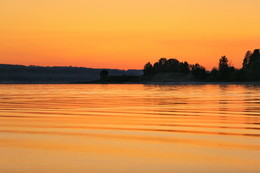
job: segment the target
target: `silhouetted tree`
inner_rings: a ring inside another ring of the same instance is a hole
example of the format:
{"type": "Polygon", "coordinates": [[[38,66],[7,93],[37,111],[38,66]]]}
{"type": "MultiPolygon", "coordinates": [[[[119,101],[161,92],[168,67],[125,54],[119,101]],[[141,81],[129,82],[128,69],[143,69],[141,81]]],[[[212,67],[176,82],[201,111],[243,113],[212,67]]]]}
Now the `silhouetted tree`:
{"type": "Polygon", "coordinates": [[[251,51],[247,51],[244,58],[242,66],[243,65],[242,69],[243,68],[244,69],[248,67],[249,62],[252,55],[252,52],[251,51]]]}
{"type": "Polygon", "coordinates": [[[186,73],[186,74],[190,72],[190,68],[189,64],[185,61],[186,62],[181,62],[180,65],[180,73],[186,73]]]}
{"type": "Polygon", "coordinates": [[[167,62],[167,72],[179,72],[179,61],[176,59],[169,59],[167,62]]]}
{"type": "Polygon", "coordinates": [[[215,67],[211,70],[210,75],[210,80],[214,80],[213,81],[217,80],[218,71],[216,67],[215,67]]]}
{"type": "Polygon", "coordinates": [[[228,62],[228,60],[226,56],[222,56],[219,60],[219,71],[221,71],[225,70],[229,67],[228,62]]]}
{"type": "Polygon", "coordinates": [[[260,49],[256,49],[251,56],[248,64],[248,71],[250,75],[250,79],[255,80],[260,80],[260,49]]]}
{"type": "Polygon", "coordinates": [[[166,58],[163,58],[159,59],[159,61],[155,64],[157,65],[154,65],[155,68],[158,73],[162,73],[166,72],[166,67],[167,59],[166,58]]]}
{"type": "Polygon", "coordinates": [[[158,65],[159,70],[158,68],[159,72],[163,73],[166,72],[167,72],[166,69],[167,63],[167,59],[165,58],[161,58],[160,60],[159,58],[158,65]]]}
{"type": "Polygon", "coordinates": [[[217,76],[218,80],[224,81],[227,81],[228,77],[229,69],[228,60],[226,56],[222,56],[219,60],[219,64],[218,71],[219,69],[218,74],[218,78],[217,76]]]}
{"type": "Polygon", "coordinates": [[[160,67],[158,62],[154,63],[153,68],[154,66],[154,74],[160,73],[160,67]]]}
{"type": "Polygon", "coordinates": [[[171,72],[178,73],[184,73],[188,74],[190,71],[190,66],[187,61],[183,62],[180,62],[176,59],[170,59],[162,58],[157,61],[159,62],[155,62],[153,66],[149,61],[144,67],[144,75],[148,75],[162,73],[173,73],[171,72]]]}
{"type": "Polygon", "coordinates": [[[150,75],[154,74],[154,69],[151,63],[149,61],[144,67],[144,71],[143,69],[144,75],[150,75]]]}
{"type": "Polygon", "coordinates": [[[100,73],[100,80],[105,81],[107,80],[109,72],[106,70],[102,70],[100,73]]]}
{"type": "Polygon", "coordinates": [[[228,62],[229,62],[227,57],[225,56],[224,56],[220,58],[219,63],[219,67],[218,71],[219,70],[217,74],[217,80],[222,81],[234,81],[237,77],[236,73],[237,71],[234,67],[228,64],[228,62]]]}
{"type": "Polygon", "coordinates": [[[194,77],[201,80],[205,79],[206,75],[206,71],[205,67],[202,66],[197,63],[197,64],[191,66],[191,72],[194,77]]]}
{"type": "Polygon", "coordinates": [[[151,63],[147,63],[144,67],[144,75],[149,75],[151,76],[160,73],[180,73],[187,74],[191,73],[194,78],[202,80],[225,81],[243,81],[248,80],[246,81],[259,80],[260,82],[260,49],[256,49],[253,53],[251,51],[247,51],[244,58],[242,63],[243,67],[241,69],[237,69],[229,64],[229,60],[226,56],[222,56],[219,60],[218,68],[213,68],[210,73],[207,73],[205,68],[197,64],[193,65],[189,65],[188,62],[180,62],[176,59],[170,59],[162,58],[160,59],[152,65],[151,63]]]}
{"type": "Polygon", "coordinates": [[[253,53],[250,58],[249,63],[249,65],[255,62],[260,60],[260,49],[255,49],[253,53]]]}

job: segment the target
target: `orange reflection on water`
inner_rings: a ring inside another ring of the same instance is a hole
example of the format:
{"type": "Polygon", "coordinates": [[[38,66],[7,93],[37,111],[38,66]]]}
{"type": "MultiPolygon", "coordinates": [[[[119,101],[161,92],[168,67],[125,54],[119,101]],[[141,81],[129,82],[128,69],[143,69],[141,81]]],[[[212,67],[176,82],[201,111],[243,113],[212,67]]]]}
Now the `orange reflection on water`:
{"type": "Polygon", "coordinates": [[[259,172],[260,156],[260,110],[259,105],[260,101],[259,86],[229,85],[109,85],[0,85],[0,145],[0,171],[5,173],[50,172],[60,173],[69,172],[91,172],[95,173],[108,172],[188,172],[228,172],[241,173],[248,172],[252,173],[259,172]]]}

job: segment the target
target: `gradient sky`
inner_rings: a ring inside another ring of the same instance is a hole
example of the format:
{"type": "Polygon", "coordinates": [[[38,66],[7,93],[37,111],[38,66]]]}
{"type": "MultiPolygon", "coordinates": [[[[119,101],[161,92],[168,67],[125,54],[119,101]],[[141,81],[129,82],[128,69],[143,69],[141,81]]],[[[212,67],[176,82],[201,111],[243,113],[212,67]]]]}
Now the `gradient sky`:
{"type": "Polygon", "coordinates": [[[0,0],[0,64],[49,65],[66,65],[103,68],[138,69],[142,68],[147,61],[155,62],[162,57],[179,59],[181,61],[185,60],[191,63],[199,63],[210,70],[213,66],[217,66],[218,60],[221,56],[226,55],[234,67],[241,67],[242,60],[246,51],[260,48],[260,0],[254,0],[141,0],[0,0]]]}

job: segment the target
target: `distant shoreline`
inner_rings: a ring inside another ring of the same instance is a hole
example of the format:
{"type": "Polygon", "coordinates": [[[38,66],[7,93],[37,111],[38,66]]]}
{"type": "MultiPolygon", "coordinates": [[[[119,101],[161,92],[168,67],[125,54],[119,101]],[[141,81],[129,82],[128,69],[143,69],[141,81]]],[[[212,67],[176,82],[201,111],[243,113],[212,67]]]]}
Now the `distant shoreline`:
{"type": "Polygon", "coordinates": [[[126,82],[124,83],[73,83],[76,84],[92,84],[103,85],[116,84],[121,85],[128,84],[132,85],[136,84],[151,85],[260,85],[260,82],[126,82]]]}
{"type": "Polygon", "coordinates": [[[9,82],[11,83],[0,83],[0,85],[127,85],[125,84],[134,85],[138,84],[143,85],[260,85],[260,82],[132,82],[116,83],[110,82],[112,83],[104,83],[86,82],[82,82],[64,83],[15,83],[9,82]]]}

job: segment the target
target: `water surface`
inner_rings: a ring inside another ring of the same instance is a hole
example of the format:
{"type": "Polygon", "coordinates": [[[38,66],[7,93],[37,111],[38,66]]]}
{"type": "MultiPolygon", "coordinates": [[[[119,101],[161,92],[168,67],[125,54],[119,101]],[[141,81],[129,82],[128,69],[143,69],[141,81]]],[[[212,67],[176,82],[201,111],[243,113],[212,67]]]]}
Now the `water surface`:
{"type": "Polygon", "coordinates": [[[124,173],[260,173],[260,87],[247,85],[115,85],[0,85],[0,173],[124,173]]]}

